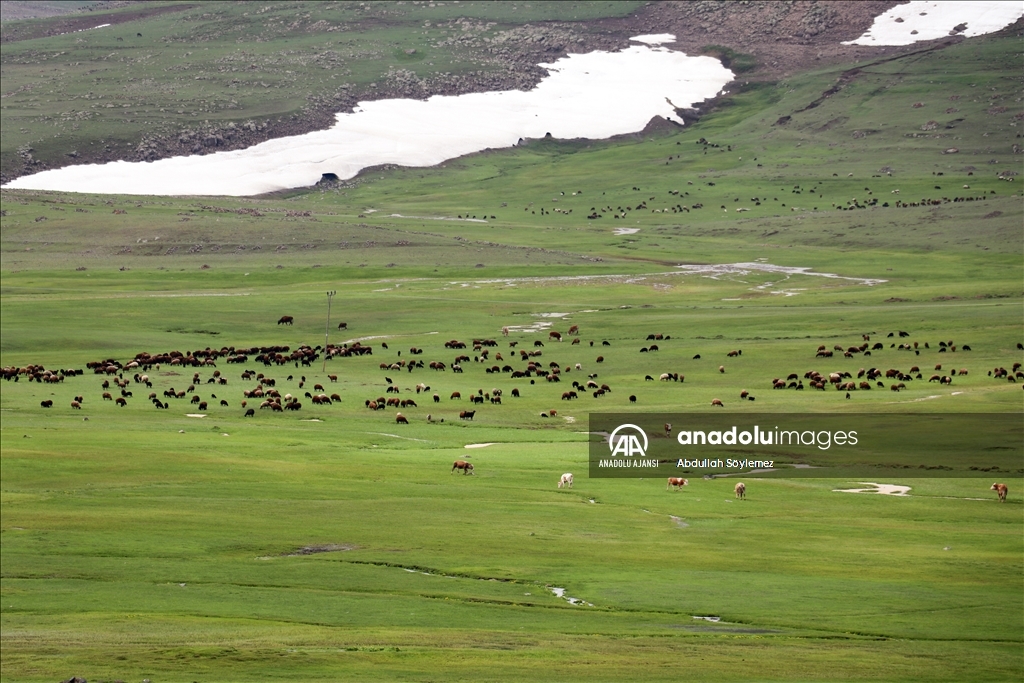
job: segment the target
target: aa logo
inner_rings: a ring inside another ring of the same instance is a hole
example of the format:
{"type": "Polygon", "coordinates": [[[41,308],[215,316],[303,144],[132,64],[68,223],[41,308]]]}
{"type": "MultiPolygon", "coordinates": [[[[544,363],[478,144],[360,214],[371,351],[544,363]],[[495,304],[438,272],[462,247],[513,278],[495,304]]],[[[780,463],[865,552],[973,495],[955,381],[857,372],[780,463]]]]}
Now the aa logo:
{"type": "Polygon", "coordinates": [[[648,438],[644,430],[634,424],[624,424],[617,427],[609,436],[609,446],[612,456],[620,455],[627,457],[645,457],[648,446],[648,438]]]}

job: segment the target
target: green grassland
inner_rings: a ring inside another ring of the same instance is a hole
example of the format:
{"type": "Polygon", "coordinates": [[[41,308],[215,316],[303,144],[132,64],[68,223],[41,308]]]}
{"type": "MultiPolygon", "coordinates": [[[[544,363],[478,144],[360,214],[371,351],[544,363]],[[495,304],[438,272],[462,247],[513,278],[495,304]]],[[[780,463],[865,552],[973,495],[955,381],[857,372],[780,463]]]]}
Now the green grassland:
{"type": "Polygon", "coordinates": [[[912,488],[909,497],[839,494],[857,481],[746,478],[747,500],[734,499],[731,479],[697,480],[677,493],[662,480],[587,479],[587,415],[593,411],[698,412],[719,397],[732,412],[1022,413],[1021,382],[990,377],[987,371],[1024,361],[1021,180],[997,177],[1022,165],[1012,149],[1022,128],[1019,37],[1001,34],[899,59],[793,76],[784,83],[742,85],[696,125],[600,142],[536,140],[423,169],[371,168],[351,182],[255,198],[110,197],[3,190],[0,365],[68,367],[150,351],[324,343],[327,290],[335,290],[329,341],[370,344],[374,355],[267,367],[255,362],[151,369],[152,389],[132,382],[127,407],[102,400],[100,381],[91,371],[53,385],[22,381],[0,384],[0,599],[2,680],[274,680],[1019,680],[1024,672],[1024,505],[1022,472],[1001,470],[991,478],[886,478],[912,488]],[[916,365],[924,375],[899,391],[772,391],[776,376],[916,365]],[[264,372],[305,404],[299,412],[243,414],[241,371],[264,372]],[[465,361],[463,373],[380,369],[381,362],[454,360],[445,340],[497,339],[488,362],[465,361]],[[498,351],[515,368],[539,339],[540,361],[564,369],[558,384],[485,372],[498,351]],[[401,410],[411,424],[396,424],[394,408],[371,413],[363,402],[386,395],[387,377],[419,405],[401,410]],[[184,398],[156,411],[145,394],[185,388],[198,370],[203,413],[184,398]],[[865,334],[884,345],[869,356],[814,358],[819,345],[859,346],[865,334]],[[594,372],[611,393],[562,402],[561,393],[594,372]],[[810,271],[787,273],[742,269],[696,272],[677,267],[758,262],[810,271]],[[459,420],[471,393],[503,390],[502,405],[481,404],[473,421],[459,420]],[[342,401],[315,407],[302,395],[318,382],[342,401]],[[935,366],[969,370],[948,386],[926,381],[935,366]],[[669,335],[657,352],[640,353],[652,332],[669,335]],[[449,473],[456,458],[474,462],[474,476],[449,473]],[[1011,486],[1005,505],[988,488],[996,478],[1011,486]],[[579,326],[581,344],[546,338],[579,326]],[[643,380],[664,371],[686,375],[683,383],[643,380]],[[555,488],[563,471],[577,475],[573,489],[555,488]],[[553,586],[589,604],[571,604],[552,593],[553,586]],[[803,112],[838,81],[843,88],[803,112]],[[215,370],[229,383],[209,384],[215,370]]]}

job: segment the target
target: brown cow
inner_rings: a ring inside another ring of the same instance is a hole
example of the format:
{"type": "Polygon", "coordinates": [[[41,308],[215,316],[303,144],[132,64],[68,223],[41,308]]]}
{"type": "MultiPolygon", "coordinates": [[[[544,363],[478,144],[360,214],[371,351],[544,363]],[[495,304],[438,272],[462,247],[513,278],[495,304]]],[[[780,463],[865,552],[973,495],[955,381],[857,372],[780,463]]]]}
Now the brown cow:
{"type": "Polygon", "coordinates": [[[1005,502],[1008,492],[1008,488],[1006,484],[1000,483],[994,483],[990,489],[996,491],[1000,502],[1005,502]]]}
{"type": "Polygon", "coordinates": [[[464,475],[474,473],[473,468],[474,470],[473,464],[463,460],[456,460],[453,464],[451,472],[453,473],[456,469],[462,470],[464,475]]]}
{"type": "Polygon", "coordinates": [[[688,480],[684,478],[674,477],[669,477],[667,481],[667,489],[674,487],[677,490],[681,490],[682,487],[688,485],[688,480]]]}
{"type": "Polygon", "coordinates": [[[711,404],[713,406],[724,407],[724,406],[723,402],[719,399],[715,398],[716,399],[712,399],[711,404]]]}
{"type": "Polygon", "coordinates": [[[734,490],[736,498],[741,499],[745,499],[745,494],[746,488],[744,483],[740,482],[735,485],[734,490]]]}
{"type": "Polygon", "coordinates": [[[286,315],[280,318],[277,323],[279,325],[283,324],[292,325],[293,323],[293,316],[286,315]]]}
{"type": "Polygon", "coordinates": [[[568,330],[568,334],[571,335],[578,335],[579,333],[579,329],[578,325],[572,325],[568,330]]]}
{"type": "Polygon", "coordinates": [[[403,414],[399,412],[395,417],[396,424],[409,424],[408,420],[403,414]]]}

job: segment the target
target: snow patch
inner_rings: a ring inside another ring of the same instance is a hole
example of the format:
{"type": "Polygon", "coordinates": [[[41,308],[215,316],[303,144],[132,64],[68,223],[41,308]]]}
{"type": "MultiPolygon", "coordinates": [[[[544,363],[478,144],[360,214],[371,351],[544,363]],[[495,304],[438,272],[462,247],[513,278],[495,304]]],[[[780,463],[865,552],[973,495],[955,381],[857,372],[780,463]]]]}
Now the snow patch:
{"type": "Polygon", "coordinates": [[[868,493],[906,497],[911,489],[909,486],[882,484],[871,482],[856,482],[873,488],[849,489],[835,489],[834,492],[868,493]]]}
{"type": "Polygon", "coordinates": [[[629,40],[650,45],[656,45],[675,42],[676,38],[674,34],[649,34],[632,37],[629,40]]]}
{"type": "Polygon", "coordinates": [[[973,0],[969,2],[948,0],[938,1],[914,1],[896,6],[875,18],[874,23],[863,35],[852,41],[843,41],[843,45],[886,46],[900,46],[955,35],[971,37],[995,32],[1011,24],[1024,15],[1024,3],[1017,1],[1010,2],[973,0]],[[963,25],[962,31],[955,30],[963,25]]]}
{"type": "MultiPolygon", "coordinates": [[[[10,188],[131,195],[213,195],[246,196],[312,185],[328,172],[347,180],[368,167],[386,164],[423,167],[491,148],[508,148],[525,138],[600,139],[641,130],[657,115],[681,125],[685,124],[675,111],[715,96],[735,75],[718,60],[708,56],[691,56],[656,45],[640,44],[615,52],[598,51],[568,55],[549,64],[538,64],[549,73],[534,89],[433,96],[426,100],[394,99],[360,102],[352,113],[337,113],[335,126],[327,130],[266,141],[247,149],[145,162],[117,162],[72,166],[24,176],[5,185],[10,188]]],[[[648,43],[665,37],[640,36],[648,43]]]]}

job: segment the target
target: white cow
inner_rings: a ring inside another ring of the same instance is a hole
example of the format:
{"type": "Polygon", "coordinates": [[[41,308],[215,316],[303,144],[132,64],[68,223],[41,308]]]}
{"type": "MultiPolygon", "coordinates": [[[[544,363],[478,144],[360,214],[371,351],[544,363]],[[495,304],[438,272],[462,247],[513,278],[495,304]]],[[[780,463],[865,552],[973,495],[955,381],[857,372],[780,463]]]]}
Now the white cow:
{"type": "Polygon", "coordinates": [[[558,484],[558,488],[572,488],[573,484],[573,473],[564,473],[561,477],[558,484]]]}

